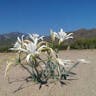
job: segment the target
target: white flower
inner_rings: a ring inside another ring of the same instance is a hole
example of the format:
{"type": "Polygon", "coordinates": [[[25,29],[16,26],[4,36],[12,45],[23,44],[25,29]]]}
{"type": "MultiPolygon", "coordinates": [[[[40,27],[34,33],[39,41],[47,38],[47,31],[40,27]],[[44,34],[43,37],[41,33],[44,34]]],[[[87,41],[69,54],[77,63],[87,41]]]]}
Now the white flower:
{"type": "Polygon", "coordinates": [[[58,34],[57,33],[52,31],[51,29],[50,32],[50,33],[52,41],[55,41],[55,38],[58,34]]]}
{"type": "Polygon", "coordinates": [[[35,54],[36,48],[37,48],[35,43],[31,42],[27,44],[26,49],[28,53],[31,53],[35,54]]]}
{"type": "Polygon", "coordinates": [[[55,38],[55,36],[58,40],[59,38],[59,44],[65,40],[71,38],[72,38],[74,37],[70,35],[74,34],[72,33],[67,34],[67,33],[62,30],[64,29],[60,29],[60,32],[56,33],[57,32],[52,32],[51,30],[52,37],[55,38]]]}
{"type": "Polygon", "coordinates": [[[14,45],[14,48],[10,48],[12,49],[19,50],[21,48],[21,44],[17,41],[14,45]]]}
{"type": "Polygon", "coordinates": [[[28,63],[31,56],[33,57],[40,54],[43,49],[47,48],[47,46],[46,45],[42,45],[38,47],[37,46],[39,45],[34,42],[31,42],[25,45],[26,47],[25,51],[23,52],[26,52],[28,54],[26,58],[26,60],[28,63]]]}
{"type": "Polygon", "coordinates": [[[18,38],[17,36],[17,40],[12,49],[11,47],[10,50],[22,51],[26,50],[23,48],[25,44],[23,39],[24,37],[24,35],[22,35],[20,40],[19,36],[18,38]]]}
{"type": "Polygon", "coordinates": [[[29,34],[30,39],[32,39],[32,41],[36,44],[37,44],[39,40],[43,40],[43,37],[45,36],[41,36],[41,37],[37,34],[31,34],[33,35],[29,34]]]}
{"type": "Polygon", "coordinates": [[[30,39],[32,39],[32,41],[29,40],[23,40],[24,35],[22,35],[21,39],[19,37],[17,37],[17,42],[15,43],[13,48],[10,48],[10,50],[15,50],[21,52],[21,51],[25,53],[27,53],[27,57],[26,57],[27,62],[29,62],[30,56],[34,57],[35,56],[41,53],[40,53],[43,49],[47,48],[47,46],[43,44],[44,42],[43,41],[39,41],[40,39],[43,40],[43,38],[44,36],[41,36],[40,38],[38,34],[32,34],[33,35],[29,34],[30,39]],[[38,42],[39,41],[39,42],[38,42]]]}

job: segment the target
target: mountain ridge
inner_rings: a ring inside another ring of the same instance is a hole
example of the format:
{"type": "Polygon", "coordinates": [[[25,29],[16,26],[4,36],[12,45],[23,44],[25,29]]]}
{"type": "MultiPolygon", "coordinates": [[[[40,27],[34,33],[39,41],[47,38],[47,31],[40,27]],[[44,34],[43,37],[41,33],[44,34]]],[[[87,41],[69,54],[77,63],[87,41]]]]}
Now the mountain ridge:
{"type": "MultiPolygon", "coordinates": [[[[0,34],[0,50],[4,50],[2,49],[6,50],[4,49],[12,47],[15,42],[16,42],[17,38],[17,37],[21,37],[23,35],[27,36],[26,35],[28,34],[21,32],[10,32],[8,33],[0,34]]],[[[96,38],[96,29],[80,29],[78,30],[77,30],[70,32],[74,34],[73,35],[74,39],[71,40],[71,42],[74,42],[74,40],[82,38],[88,39],[92,38],[96,38]]],[[[45,40],[49,41],[50,40],[50,36],[46,36],[45,39],[45,40]]],[[[68,33],[70,33],[69,31],[68,33]]]]}

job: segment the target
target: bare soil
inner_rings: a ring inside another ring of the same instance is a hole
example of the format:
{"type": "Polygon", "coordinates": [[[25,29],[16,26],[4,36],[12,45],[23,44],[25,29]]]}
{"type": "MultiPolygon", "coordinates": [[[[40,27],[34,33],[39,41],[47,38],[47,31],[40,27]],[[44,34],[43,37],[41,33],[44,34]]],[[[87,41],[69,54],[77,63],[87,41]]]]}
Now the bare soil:
{"type": "Polygon", "coordinates": [[[9,60],[16,57],[16,53],[0,53],[0,96],[96,96],[96,50],[68,50],[66,51],[61,51],[60,53],[60,57],[63,59],[67,59],[76,60],[80,58],[82,59],[82,58],[87,60],[91,62],[87,64],[81,64],[77,66],[78,67],[73,70],[74,73],[75,71],[76,75],[67,80],[66,80],[64,85],[62,85],[58,82],[49,84],[48,86],[44,85],[39,90],[40,84],[36,84],[32,82],[26,82],[25,79],[28,75],[29,76],[27,72],[22,68],[19,65],[14,67],[11,67],[8,74],[9,78],[4,78],[4,73],[6,65],[7,60],[9,60]]]}

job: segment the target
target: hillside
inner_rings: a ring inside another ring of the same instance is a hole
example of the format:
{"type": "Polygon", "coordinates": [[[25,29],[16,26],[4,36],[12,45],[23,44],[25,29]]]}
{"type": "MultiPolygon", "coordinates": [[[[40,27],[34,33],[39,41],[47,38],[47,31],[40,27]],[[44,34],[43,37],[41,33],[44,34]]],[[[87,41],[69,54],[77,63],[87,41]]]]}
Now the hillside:
{"type": "MultiPolygon", "coordinates": [[[[11,47],[12,47],[16,40],[18,36],[20,37],[25,33],[17,32],[12,32],[8,33],[2,34],[0,36],[0,51],[3,51],[11,47]]],[[[73,33],[74,39],[70,40],[73,44],[76,40],[80,39],[84,38],[82,39],[87,39],[96,38],[96,29],[89,29],[91,30],[83,29],[78,29],[80,30],[73,31],[74,35],[73,33]]],[[[48,36],[44,38],[46,39],[45,40],[49,41],[50,39],[50,37],[48,36]]]]}
{"type": "Polygon", "coordinates": [[[95,38],[96,36],[96,29],[89,29],[91,30],[84,29],[80,29],[78,30],[77,30],[73,32],[74,34],[74,38],[95,38]]]}
{"type": "Polygon", "coordinates": [[[15,42],[18,36],[22,36],[23,34],[24,33],[16,32],[12,32],[8,33],[2,34],[0,36],[0,51],[4,51],[12,46],[13,46],[13,45],[15,42]]]}

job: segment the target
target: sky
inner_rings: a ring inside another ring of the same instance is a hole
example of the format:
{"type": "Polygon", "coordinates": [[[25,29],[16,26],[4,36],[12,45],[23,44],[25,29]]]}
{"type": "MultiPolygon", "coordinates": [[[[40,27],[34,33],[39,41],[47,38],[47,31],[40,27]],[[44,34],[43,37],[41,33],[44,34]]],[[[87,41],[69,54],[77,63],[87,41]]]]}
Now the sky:
{"type": "Polygon", "coordinates": [[[92,28],[96,28],[96,0],[0,0],[0,33],[13,32],[20,32],[33,33],[37,33],[42,35],[42,34],[46,35],[49,34],[50,29],[54,30],[54,31],[58,32],[60,28],[63,28],[65,32],[70,31],[72,31],[77,30],[81,28],[92,29],[92,28]]]}

